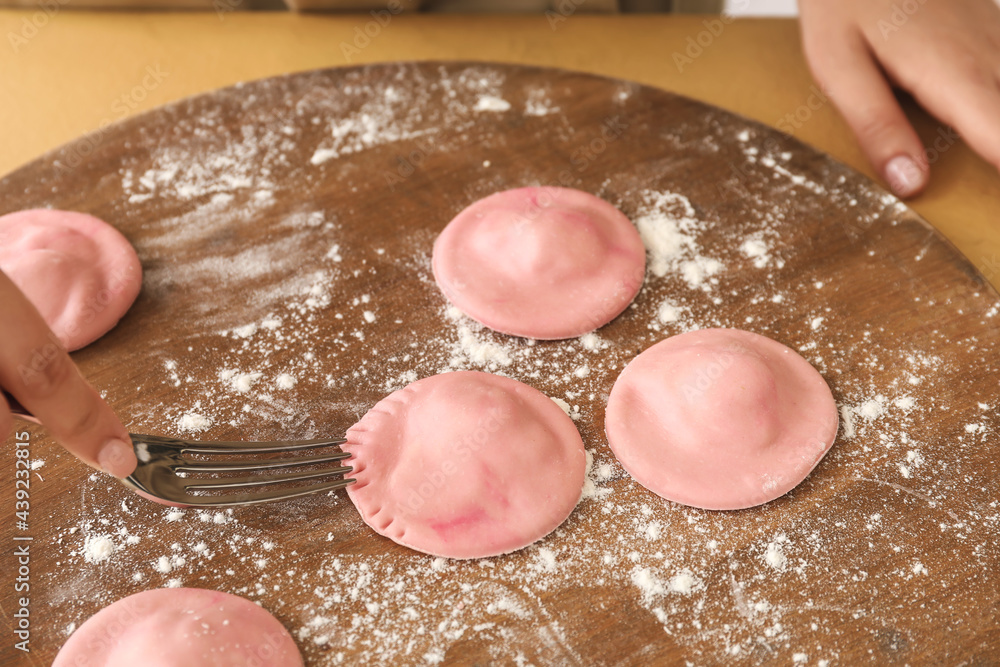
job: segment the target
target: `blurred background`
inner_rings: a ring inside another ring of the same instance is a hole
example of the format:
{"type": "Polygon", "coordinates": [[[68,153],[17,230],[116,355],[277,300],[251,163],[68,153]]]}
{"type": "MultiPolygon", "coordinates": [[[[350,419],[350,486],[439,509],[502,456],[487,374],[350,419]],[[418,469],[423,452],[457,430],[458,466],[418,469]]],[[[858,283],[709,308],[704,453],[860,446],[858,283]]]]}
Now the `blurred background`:
{"type": "Polygon", "coordinates": [[[234,0],[0,0],[0,7],[38,8],[53,2],[64,8],[89,9],[99,8],[114,9],[148,9],[215,10],[221,1],[227,6],[227,10],[283,10],[287,9],[309,11],[361,11],[390,9],[394,14],[400,11],[523,13],[565,10],[569,6],[573,12],[620,13],[663,12],[690,13],[716,13],[725,12],[734,16],[793,16],[797,13],[796,0],[234,0]]]}

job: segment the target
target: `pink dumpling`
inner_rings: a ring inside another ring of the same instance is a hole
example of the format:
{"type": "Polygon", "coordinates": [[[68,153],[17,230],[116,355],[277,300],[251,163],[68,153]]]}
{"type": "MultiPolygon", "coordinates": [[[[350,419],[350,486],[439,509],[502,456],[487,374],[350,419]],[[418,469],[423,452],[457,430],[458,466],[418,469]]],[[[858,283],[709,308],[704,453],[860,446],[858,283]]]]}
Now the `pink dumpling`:
{"type": "Polygon", "coordinates": [[[28,298],[67,350],[78,349],[92,342],[113,328],[135,300],[141,287],[142,273],[138,257],[127,239],[113,227],[92,216],[76,212],[41,209],[21,211],[0,216],[0,268],[28,298]]]}
{"type": "Polygon", "coordinates": [[[458,308],[486,326],[503,333],[539,339],[560,339],[578,336],[598,328],[611,321],[626,308],[641,288],[645,271],[645,250],[636,228],[616,207],[588,193],[562,187],[528,187],[499,192],[471,204],[449,223],[434,243],[433,268],[435,279],[447,298],[458,308]]]}
{"type": "Polygon", "coordinates": [[[166,588],[146,591],[126,597],[99,611],[75,631],[56,656],[53,667],[72,667],[78,665],[99,665],[103,667],[212,667],[302,667],[303,660],[290,634],[270,613],[247,599],[226,593],[194,588],[166,588]]]}
{"type": "Polygon", "coordinates": [[[606,434],[616,457],[636,481],[668,500],[706,509],[739,509],[762,504],[783,495],[800,483],[831,447],[838,429],[837,406],[824,379],[808,362],[790,348],[761,335],[734,329],[707,329],[678,335],[657,343],[632,360],[617,379],[609,397],[606,415],[606,434]]]}
{"type": "Polygon", "coordinates": [[[462,371],[433,376],[411,384],[382,400],[348,431],[344,450],[351,452],[356,482],[347,491],[365,522],[377,532],[420,552],[452,558],[478,558],[511,552],[539,540],[564,522],[579,501],[585,478],[585,449],[575,425],[556,403],[533,388],[509,378],[473,371],[462,371]]]}

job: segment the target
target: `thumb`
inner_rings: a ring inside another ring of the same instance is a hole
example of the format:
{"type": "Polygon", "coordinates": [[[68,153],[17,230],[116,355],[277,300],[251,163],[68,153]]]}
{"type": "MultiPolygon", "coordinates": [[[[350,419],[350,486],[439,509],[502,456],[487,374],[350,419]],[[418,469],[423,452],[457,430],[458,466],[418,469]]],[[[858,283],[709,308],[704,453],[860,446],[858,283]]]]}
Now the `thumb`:
{"type": "Polygon", "coordinates": [[[860,34],[832,36],[817,33],[806,45],[806,54],[815,77],[833,100],[872,165],[885,180],[894,194],[901,197],[910,197],[920,192],[926,186],[929,176],[929,168],[922,143],[900,107],[885,76],[873,58],[860,34]]]}
{"type": "MultiPolygon", "coordinates": [[[[5,311],[0,326],[0,387],[7,390],[48,429],[51,435],[71,452],[87,464],[118,477],[125,477],[133,471],[137,463],[128,432],[111,409],[84,379],[64,349],[48,328],[36,309],[8,278],[0,271],[0,299],[5,311]]],[[[0,412],[8,413],[5,400],[0,406],[0,412]]],[[[5,417],[0,419],[0,427],[5,426],[5,417]]]]}

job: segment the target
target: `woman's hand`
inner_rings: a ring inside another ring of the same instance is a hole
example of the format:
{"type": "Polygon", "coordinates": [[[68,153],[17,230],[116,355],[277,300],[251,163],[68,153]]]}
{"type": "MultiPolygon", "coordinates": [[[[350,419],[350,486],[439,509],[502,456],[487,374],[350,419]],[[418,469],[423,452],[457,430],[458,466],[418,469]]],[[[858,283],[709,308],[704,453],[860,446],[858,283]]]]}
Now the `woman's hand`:
{"type": "Polygon", "coordinates": [[[1000,9],[993,0],[799,0],[805,54],[817,81],[838,107],[872,163],[897,195],[907,197],[922,191],[929,179],[930,163],[922,143],[902,111],[890,88],[895,85],[911,93],[928,111],[955,130],[976,152],[1000,169],[1000,9]]]}
{"type": "MultiPolygon", "coordinates": [[[[43,424],[57,441],[85,463],[120,478],[129,475],[135,468],[137,463],[127,431],[115,414],[81,375],[65,350],[34,307],[6,275],[0,272],[0,386],[12,395],[43,424]]],[[[7,402],[0,393],[0,437],[6,438],[14,422],[7,402]]]]}

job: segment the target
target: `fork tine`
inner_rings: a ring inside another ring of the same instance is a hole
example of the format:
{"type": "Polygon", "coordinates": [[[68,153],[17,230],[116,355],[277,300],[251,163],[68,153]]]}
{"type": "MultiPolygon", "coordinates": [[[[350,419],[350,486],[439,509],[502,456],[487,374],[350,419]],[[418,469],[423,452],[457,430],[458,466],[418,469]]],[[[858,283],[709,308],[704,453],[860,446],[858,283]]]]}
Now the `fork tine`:
{"type": "Polygon", "coordinates": [[[350,466],[328,467],[324,469],[234,477],[188,477],[192,473],[243,472],[264,470],[273,471],[312,465],[336,463],[350,458],[350,453],[341,451],[314,454],[306,450],[345,444],[345,438],[332,438],[276,442],[214,441],[192,442],[170,437],[140,434],[131,434],[140,465],[123,483],[134,489],[169,502],[195,507],[214,507],[256,504],[340,489],[355,483],[356,479],[319,479],[353,472],[350,466]],[[254,460],[243,458],[232,459],[229,455],[289,453],[306,452],[308,456],[287,456],[254,460]],[[268,489],[266,485],[317,480],[309,484],[268,489]],[[246,487],[246,492],[194,495],[201,491],[239,491],[246,487]],[[189,455],[220,455],[218,459],[190,459],[189,455]]]}
{"type": "Polygon", "coordinates": [[[350,467],[339,467],[324,470],[268,475],[255,475],[231,478],[216,478],[209,480],[185,480],[184,487],[188,490],[199,490],[222,489],[266,485],[312,479],[333,475],[348,474],[354,469],[350,467]]]}
{"type": "Polygon", "coordinates": [[[175,466],[174,471],[193,473],[224,472],[254,470],[269,470],[323,463],[335,462],[348,458],[352,455],[347,452],[339,452],[331,455],[307,457],[288,457],[275,461],[245,460],[214,462],[187,461],[183,464],[175,466]]]}
{"type": "Polygon", "coordinates": [[[178,450],[182,453],[207,454],[251,454],[293,452],[315,448],[341,445],[347,443],[345,438],[329,438],[278,442],[212,441],[191,442],[175,438],[142,434],[130,434],[135,445],[142,443],[178,450]]]}
{"type": "Polygon", "coordinates": [[[210,507],[248,505],[279,500],[289,499],[326,491],[331,491],[344,488],[357,481],[353,479],[341,479],[325,483],[288,489],[280,489],[262,492],[257,491],[241,494],[194,496],[185,493],[180,497],[166,498],[169,500],[193,507],[210,507]]]}
{"type": "Polygon", "coordinates": [[[251,443],[236,441],[209,441],[194,443],[187,443],[181,448],[183,453],[210,454],[244,454],[292,452],[327,446],[338,446],[346,443],[346,439],[340,438],[333,439],[323,439],[292,441],[283,442],[278,445],[259,443],[251,443]]]}
{"type": "Polygon", "coordinates": [[[242,505],[293,498],[320,492],[341,489],[357,481],[353,479],[343,479],[313,486],[292,488],[261,493],[257,492],[218,497],[221,502],[208,503],[212,505],[242,505]]]}

